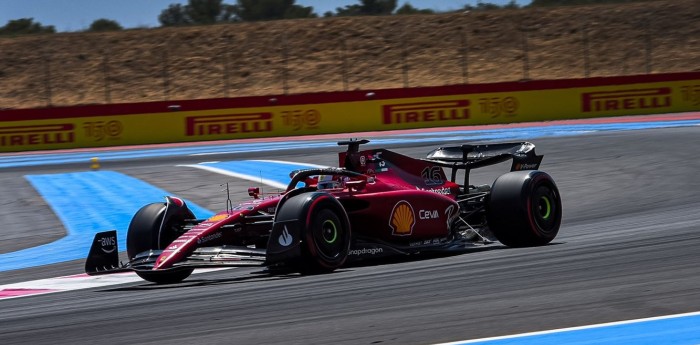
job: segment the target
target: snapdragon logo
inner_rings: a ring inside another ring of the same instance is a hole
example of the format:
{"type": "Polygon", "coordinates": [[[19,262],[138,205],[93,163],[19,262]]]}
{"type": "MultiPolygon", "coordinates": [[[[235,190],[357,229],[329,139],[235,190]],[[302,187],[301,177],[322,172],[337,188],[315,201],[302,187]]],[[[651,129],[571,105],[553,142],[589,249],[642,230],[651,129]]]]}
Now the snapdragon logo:
{"type": "Polygon", "coordinates": [[[378,254],[383,253],[383,248],[363,248],[361,249],[354,249],[349,251],[349,255],[358,255],[356,256],[365,255],[374,255],[378,254]]]}

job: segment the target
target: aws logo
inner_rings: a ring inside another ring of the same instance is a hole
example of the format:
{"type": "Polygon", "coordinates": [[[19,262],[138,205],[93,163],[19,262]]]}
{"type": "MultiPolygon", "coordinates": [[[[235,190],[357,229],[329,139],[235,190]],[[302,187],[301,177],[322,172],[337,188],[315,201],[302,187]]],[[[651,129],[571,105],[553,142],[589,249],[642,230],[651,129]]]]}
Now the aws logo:
{"type": "Polygon", "coordinates": [[[411,205],[406,201],[402,200],[397,203],[394,207],[391,213],[389,226],[393,229],[392,235],[399,236],[407,236],[412,234],[412,231],[416,221],[415,213],[411,205]]]}

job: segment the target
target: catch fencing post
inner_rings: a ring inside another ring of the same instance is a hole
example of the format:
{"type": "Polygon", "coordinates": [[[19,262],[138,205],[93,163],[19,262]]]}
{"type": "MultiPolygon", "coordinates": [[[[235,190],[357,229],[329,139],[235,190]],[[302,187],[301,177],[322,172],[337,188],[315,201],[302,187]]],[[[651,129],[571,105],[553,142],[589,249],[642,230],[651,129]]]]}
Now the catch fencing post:
{"type": "Polygon", "coordinates": [[[226,40],[224,56],[223,76],[224,90],[224,97],[227,98],[229,97],[230,79],[229,71],[230,61],[230,51],[231,43],[232,39],[230,34],[226,34],[226,40]]]}
{"type": "Polygon", "coordinates": [[[103,78],[104,84],[105,102],[108,104],[112,103],[111,102],[111,93],[109,81],[109,74],[108,61],[109,55],[106,49],[105,50],[101,50],[103,57],[102,65],[103,69],[103,78]]]}
{"type": "Polygon", "coordinates": [[[52,106],[52,97],[51,76],[51,72],[50,68],[51,58],[50,52],[46,51],[44,54],[44,66],[45,88],[45,99],[47,108],[52,106]]]}
{"type": "Polygon", "coordinates": [[[587,26],[585,22],[581,24],[582,38],[583,49],[584,67],[584,74],[586,78],[590,77],[590,69],[589,46],[589,41],[587,27],[587,26]]]}
{"type": "Polygon", "coordinates": [[[529,80],[529,52],[527,32],[529,30],[524,26],[520,28],[520,29],[522,33],[521,37],[522,37],[523,60],[523,80],[529,80]]]}
{"type": "Polygon", "coordinates": [[[645,53],[646,74],[651,74],[652,70],[652,41],[651,20],[647,20],[646,23],[645,44],[646,46],[645,53]]]}
{"type": "Polygon", "coordinates": [[[460,27],[459,29],[461,46],[459,51],[459,55],[461,64],[462,72],[463,83],[468,85],[468,44],[466,34],[467,34],[463,27],[460,27]]]}
{"type": "Polygon", "coordinates": [[[403,83],[405,89],[409,87],[408,69],[409,69],[407,58],[408,59],[407,43],[405,39],[406,27],[405,22],[403,27],[402,33],[400,37],[400,41],[402,48],[401,59],[402,57],[402,63],[403,83]]]}
{"type": "Polygon", "coordinates": [[[283,94],[288,95],[288,57],[287,36],[286,30],[283,29],[282,34],[282,49],[283,57],[282,74],[281,74],[283,86],[283,94]]]}
{"type": "Polygon", "coordinates": [[[347,63],[347,53],[346,55],[347,45],[346,40],[344,37],[341,41],[341,69],[343,84],[343,91],[348,91],[348,86],[347,63]]]}
{"type": "Polygon", "coordinates": [[[164,100],[167,101],[169,97],[169,79],[167,62],[168,60],[167,49],[168,48],[164,46],[162,52],[162,74],[163,80],[164,96],[164,100]]]}

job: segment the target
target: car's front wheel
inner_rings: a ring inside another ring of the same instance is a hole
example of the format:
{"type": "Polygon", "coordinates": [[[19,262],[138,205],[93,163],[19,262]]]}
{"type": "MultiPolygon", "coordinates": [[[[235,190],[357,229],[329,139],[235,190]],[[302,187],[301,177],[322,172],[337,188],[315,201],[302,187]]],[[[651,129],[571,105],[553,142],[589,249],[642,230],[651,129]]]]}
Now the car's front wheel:
{"type": "MultiPolygon", "coordinates": [[[[166,248],[171,242],[177,238],[178,234],[175,229],[186,217],[193,220],[194,216],[188,209],[184,214],[177,214],[162,222],[165,215],[166,207],[166,203],[152,203],[143,207],[135,214],[130,223],[127,234],[127,253],[130,261],[138,254],[142,252],[154,249],[158,250],[166,248]]],[[[135,271],[144,280],[160,284],[168,284],[180,282],[188,277],[193,271],[193,269],[178,269],[180,270],[157,271],[135,271]]]]}

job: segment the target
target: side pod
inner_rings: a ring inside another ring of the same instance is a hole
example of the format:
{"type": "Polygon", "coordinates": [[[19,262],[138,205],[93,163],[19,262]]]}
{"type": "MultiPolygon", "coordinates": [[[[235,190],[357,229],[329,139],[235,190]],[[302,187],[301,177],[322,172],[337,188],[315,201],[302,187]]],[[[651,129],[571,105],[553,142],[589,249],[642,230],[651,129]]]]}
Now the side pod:
{"type": "Polygon", "coordinates": [[[91,246],[85,265],[85,272],[89,275],[95,275],[113,273],[117,271],[128,271],[128,269],[121,268],[119,265],[117,238],[117,233],[115,229],[108,231],[97,233],[91,246]]]}

